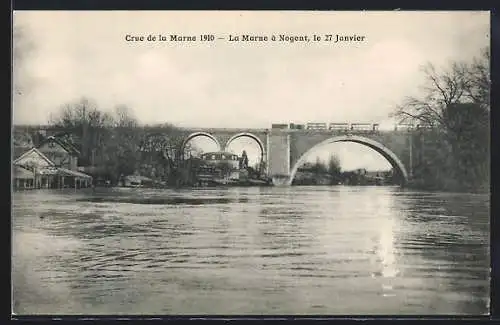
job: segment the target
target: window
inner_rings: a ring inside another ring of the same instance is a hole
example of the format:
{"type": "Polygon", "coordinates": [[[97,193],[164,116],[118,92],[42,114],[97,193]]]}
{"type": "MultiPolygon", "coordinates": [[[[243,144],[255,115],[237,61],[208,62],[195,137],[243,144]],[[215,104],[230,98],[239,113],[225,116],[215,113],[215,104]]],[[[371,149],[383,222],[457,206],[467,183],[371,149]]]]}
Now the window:
{"type": "Polygon", "coordinates": [[[216,158],[215,154],[214,156],[213,154],[211,157],[212,160],[215,160],[216,158]]]}
{"type": "Polygon", "coordinates": [[[221,155],[221,159],[224,160],[226,159],[226,156],[225,155],[221,155]]]}

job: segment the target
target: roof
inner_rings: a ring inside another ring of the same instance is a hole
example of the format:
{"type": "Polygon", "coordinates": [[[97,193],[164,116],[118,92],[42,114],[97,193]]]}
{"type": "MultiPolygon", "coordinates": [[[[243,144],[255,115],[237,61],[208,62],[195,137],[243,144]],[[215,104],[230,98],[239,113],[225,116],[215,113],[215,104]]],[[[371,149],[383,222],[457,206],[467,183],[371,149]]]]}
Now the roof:
{"type": "Polygon", "coordinates": [[[69,170],[64,168],[59,168],[60,171],[66,175],[64,176],[72,176],[86,178],[91,178],[93,177],[87,174],[76,171],[69,170]]]}
{"type": "Polygon", "coordinates": [[[16,159],[15,159],[13,163],[15,164],[33,152],[34,152],[38,155],[44,160],[48,162],[49,165],[54,166],[54,162],[53,162],[37,149],[35,148],[31,148],[31,149],[27,151],[16,159]]]}
{"type": "Polygon", "coordinates": [[[202,153],[199,157],[203,160],[213,160],[213,158],[211,159],[209,158],[215,156],[216,159],[214,160],[231,160],[235,161],[237,159],[232,159],[235,158],[239,159],[239,156],[236,154],[230,152],[226,152],[221,151],[217,152],[212,152],[202,153]]]}
{"type": "Polygon", "coordinates": [[[44,175],[55,175],[62,176],[75,177],[88,178],[92,178],[92,176],[79,172],[70,170],[63,168],[51,167],[47,167],[49,168],[44,168],[39,170],[39,174],[44,175]]]}
{"type": "Polygon", "coordinates": [[[48,142],[52,141],[60,145],[66,151],[75,155],[80,155],[80,151],[72,144],[60,138],[52,136],[50,136],[43,140],[38,147],[39,147],[43,145],[48,142]]]}
{"type": "Polygon", "coordinates": [[[17,179],[34,179],[34,175],[33,172],[26,168],[19,166],[15,166],[14,171],[14,177],[17,179]]]}
{"type": "Polygon", "coordinates": [[[237,154],[230,152],[220,151],[216,151],[218,152],[210,152],[202,153],[202,155],[217,154],[231,155],[234,156],[236,155],[237,157],[237,154]]]}

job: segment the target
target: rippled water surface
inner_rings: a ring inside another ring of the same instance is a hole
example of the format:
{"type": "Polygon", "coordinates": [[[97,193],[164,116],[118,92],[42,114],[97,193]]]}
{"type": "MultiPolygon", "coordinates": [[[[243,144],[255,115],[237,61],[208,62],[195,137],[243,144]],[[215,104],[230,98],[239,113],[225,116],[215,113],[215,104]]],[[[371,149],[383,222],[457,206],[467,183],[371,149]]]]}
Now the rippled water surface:
{"type": "Polygon", "coordinates": [[[348,314],[487,314],[489,309],[489,197],[484,195],[414,192],[393,187],[291,187],[188,190],[98,189],[95,194],[90,191],[31,191],[13,194],[13,280],[14,312],[21,314],[348,314]]]}

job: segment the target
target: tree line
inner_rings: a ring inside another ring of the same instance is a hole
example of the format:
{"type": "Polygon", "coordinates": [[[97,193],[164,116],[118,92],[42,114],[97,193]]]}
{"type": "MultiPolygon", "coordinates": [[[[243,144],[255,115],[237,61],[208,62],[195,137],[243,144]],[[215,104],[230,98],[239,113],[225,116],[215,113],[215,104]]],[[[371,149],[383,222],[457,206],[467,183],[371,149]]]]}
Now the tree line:
{"type": "MultiPolygon", "coordinates": [[[[152,125],[141,125],[130,107],[120,104],[110,111],[99,108],[94,100],[84,97],[76,101],[64,104],[57,113],[50,116],[48,121],[49,127],[56,136],[66,142],[73,144],[80,152],[78,159],[78,165],[84,167],[86,173],[90,174],[96,179],[108,180],[113,184],[118,184],[121,178],[135,173],[149,177],[156,181],[165,185],[176,186],[196,184],[197,173],[204,164],[198,156],[201,148],[195,148],[191,142],[184,143],[185,133],[180,128],[168,123],[152,125]]],[[[14,143],[29,142],[36,146],[46,138],[38,133],[29,135],[23,134],[17,134],[14,138],[14,143]],[[30,137],[30,141],[25,140],[30,137]]],[[[246,170],[249,178],[258,179],[263,177],[262,173],[265,166],[263,162],[254,167],[246,166],[246,170]]],[[[223,176],[229,174],[233,169],[232,165],[226,162],[221,162],[216,166],[223,176]]],[[[240,164],[248,165],[248,159],[243,151],[243,158],[240,164]]]]}
{"type": "Polygon", "coordinates": [[[306,185],[314,184],[318,184],[322,183],[326,181],[329,184],[338,184],[338,183],[342,177],[341,163],[339,158],[335,155],[330,155],[330,156],[327,162],[323,161],[317,156],[315,163],[306,163],[301,166],[297,169],[297,174],[293,180],[293,184],[302,184],[306,185]]]}
{"type": "MultiPolygon", "coordinates": [[[[89,166],[85,171],[97,178],[103,178],[116,184],[121,177],[137,173],[161,181],[169,183],[180,184],[189,177],[189,152],[195,149],[188,143],[182,148],[184,137],[180,129],[168,123],[155,125],[140,125],[131,108],[125,105],[118,105],[111,112],[99,108],[95,101],[85,97],[63,105],[58,112],[49,118],[49,125],[57,137],[72,144],[81,152],[78,161],[79,166],[89,166]]],[[[39,134],[34,137],[34,144],[44,140],[39,134]]]]}
{"type": "Polygon", "coordinates": [[[426,80],[421,87],[421,96],[407,96],[396,109],[394,115],[401,122],[421,126],[414,134],[414,143],[420,153],[414,164],[413,182],[409,185],[420,188],[453,191],[489,191],[490,177],[490,70],[489,66],[490,58],[489,48],[483,48],[479,54],[470,61],[452,62],[446,66],[439,68],[430,63],[421,68],[426,80]]]}
{"type": "Polygon", "coordinates": [[[293,181],[293,184],[298,185],[336,185],[340,184],[347,185],[372,185],[393,184],[398,182],[398,180],[393,178],[393,174],[392,171],[381,171],[374,174],[371,173],[367,174],[365,170],[347,171],[343,171],[341,167],[341,160],[333,153],[326,162],[317,157],[315,163],[306,163],[298,168],[297,173],[293,181]]]}

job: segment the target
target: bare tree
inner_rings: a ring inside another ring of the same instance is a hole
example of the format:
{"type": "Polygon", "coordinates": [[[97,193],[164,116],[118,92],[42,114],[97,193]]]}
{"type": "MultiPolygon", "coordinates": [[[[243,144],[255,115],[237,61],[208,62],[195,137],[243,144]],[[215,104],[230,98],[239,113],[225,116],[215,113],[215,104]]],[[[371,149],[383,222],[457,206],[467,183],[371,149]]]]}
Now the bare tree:
{"type": "Polygon", "coordinates": [[[466,85],[466,96],[473,102],[479,104],[485,108],[490,109],[490,90],[491,86],[490,67],[490,48],[484,48],[481,52],[480,56],[475,58],[469,66],[467,71],[468,81],[466,85]]]}
{"type": "Polygon", "coordinates": [[[437,69],[431,64],[426,65],[423,70],[426,79],[422,89],[422,97],[407,97],[397,109],[395,115],[402,121],[409,121],[432,126],[436,126],[434,132],[424,137],[418,137],[418,141],[425,141],[425,157],[419,161],[415,167],[414,174],[416,180],[431,188],[465,189],[486,188],[489,181],[489,136],[490,92],[489,49],[483,49],[480,56],[476,57],[470,62],[454,62],[444,69],[437,69]]]}
{"type": "Polygon", "coordinates": [[[328,166],[328,173],[332,176],[339,175],[341,172],[341,167],[340,160],[336,155],[332,155],[329,157],[328,166]]]}
{"type": "Polygon", "coordinates": [[[398,106],[394,115],[402,122],[412,122],[432,126],[440,126],[447,129],[448,125],[446,117],[446,109],[451,105],[462,103],[471,102],[483,104],[489,106],[490,82],[489,65],[489,50],[484,49],[480,57],[474,58],[473,63],[463,62],[452,62],[446,69],[439,69],[430,63],[421,68],[425,76],[425,81],[421,88],[422,95],[418,97],[412,96],[405,98],[402,104],[398,106]]]}
{"type": "Polygon", "coordinates": [[[460,102],[464,95],[466,83],[466,66],[461,63],[453,63],[449,69],[441,72],[436,70],[435,66],[430,63],[422,68],[426,78],[426,82],[421,88],[423,96],[419,97],[412,96],[405,98],[402,104],[398,106],[395,115],[399,118],[401,122],[408,122],[408,121],[420,123],[426,125],[435,126],[436,124],[445,126],[446,124],[444,117],[445,108],[451,104],[460,102]]]}
{"type": "Polygon", "coordinates": [[[60,128],[64,133],[72,135],[71,140],[80,150],[81,154],[82,163],[86,164],[90,163],[96,155],[102,155],[98,150],[104,151],[104,146],[110,136],[110,129],[113,125],[114,121],[113,117],[109,114],[99,110],[96,103],[88,98],[82,97],[80,100],[63,105],[57,115],[52,115],[49,119],[49,123],[56,128],[60,128]]]}
{"type": "Polygon", "coordinates": [[[153,126],[145,127],[144,135],[139,147],[143,157],[147,159],[152,163],[162,168],[162,175],[168,175],[169,181],[177,181],[181,178],[182,170],[191,168],[187,163],[191,147],[189,143],[183,146],[184,142],[184,135],[179,129],[172,125],[168,124],[153,126]]]}
{"type": "Polygon", "coordinates": [[[99,126],[103,126],[107,122],[111,122],[112,118],[109,114],[105,114],[98,110],[96,102],[86,97],[79,98],[79,100],[62,105],[60,111],[55,115],[51,115],[49,118],[49,123],[54,126],[62,129],[69,130],[73,129],[81,134],[87,127],[92,126],[96,127],[99,126]]]}

